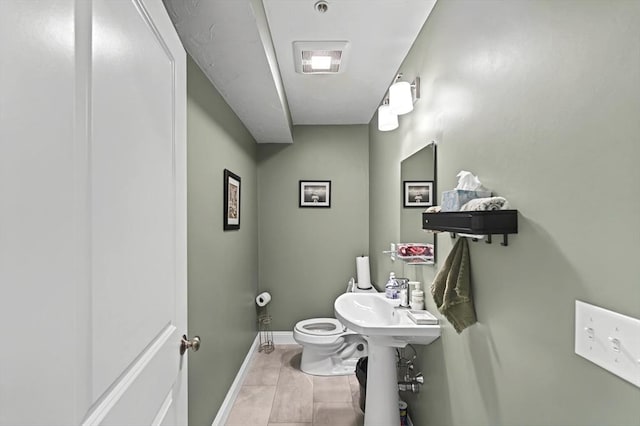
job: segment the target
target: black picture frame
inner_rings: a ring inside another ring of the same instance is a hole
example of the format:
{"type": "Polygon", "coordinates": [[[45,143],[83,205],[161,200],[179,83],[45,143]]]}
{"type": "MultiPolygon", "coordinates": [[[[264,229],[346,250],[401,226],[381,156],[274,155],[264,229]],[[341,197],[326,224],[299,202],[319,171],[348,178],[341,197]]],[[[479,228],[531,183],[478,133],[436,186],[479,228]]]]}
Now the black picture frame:
{"type": "Polygon", "coordinates": [[[227,169],[224,169],[224,210],[223,215],[224,219],[223,226],[224,230],[240,230],[241,184],[241,178],[237,175],[227,169]]]}
{"type": "Polygon", "coordinates": [[[418,208],[429,207],[433,205],[434,191],[434,181],[430,180],[431,181],[403,181],[403,208],[418,208]]]}
{"type": "Polygon", "coordinates": [[[331,180],[299,180],[299,208],[330,208],[331,204],[331,180]]]}

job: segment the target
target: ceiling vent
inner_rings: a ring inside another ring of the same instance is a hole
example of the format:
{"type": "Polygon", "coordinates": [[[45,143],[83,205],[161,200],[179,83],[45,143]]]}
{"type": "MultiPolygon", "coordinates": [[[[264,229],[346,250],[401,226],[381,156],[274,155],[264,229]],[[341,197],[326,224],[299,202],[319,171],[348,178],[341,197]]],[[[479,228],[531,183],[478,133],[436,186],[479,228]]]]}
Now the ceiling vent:
{"type": "Polygon", "coordinates": [[[332,41],[310,42],[295,41],[293,45],[295,66],[296,72],[304,74],[336,74],[345,71],[346,58],[348,51],[348,42],[344,41],[332,41]]]}

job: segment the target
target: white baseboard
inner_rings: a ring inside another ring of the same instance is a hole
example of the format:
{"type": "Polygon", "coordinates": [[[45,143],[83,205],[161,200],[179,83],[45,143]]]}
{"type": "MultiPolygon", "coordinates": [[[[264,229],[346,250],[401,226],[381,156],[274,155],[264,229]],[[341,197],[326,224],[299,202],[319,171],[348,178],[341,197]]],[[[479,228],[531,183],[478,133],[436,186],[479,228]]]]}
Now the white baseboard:
{"type": "Polygon", "coordinates": [[[280,344],[281,345],[286,345],[297,344],[293,337],[293,332],[291,331],[275,331],[273,332],[273,336],[274,344],[276,345],[280,344]]]}
{"type": "Polygon", "coordinates": [[[258,350],[259,344],[259,335],[256,335],[255,339],[248,352],[235,378],[230,387],[224,400],[220,407],[216,416],[213,421],[212,426],[224,426],[229,416],[234,403],[240,390],[242,384],[247,374],[254,355],[258,350]]]}
{"type": "MultiPolygon", "coordinates": [[[[259,334],[257,334],[241,366],[224,399],[211,426],[223,426],[226,422],[230,414],[231,410],[246,376],[252,360],[254,356],[258,351],[260,341],[259,334]]],[[[273,331],[273,341],[274,345],[282,345],[297,344],[293,338],[293,331],[273,331]]]]}
{"type": "MultiPolygon", "coordinates": [[[[234,380],[231,385],[223,402],[220,407],[214,420],[211,426],[224,426],[229,416],[235,401],[246,376],[254,356],[258,352],[260,340],[259,334],[257,334],[234,380]]],[[[284,345],[297,344],[293,337],[293,331],[273,331],[273,341],[274,345],[284,345]]],[[[412,421],[408,416],[407,421],[408,426],[414,426],[412,421]]]]}

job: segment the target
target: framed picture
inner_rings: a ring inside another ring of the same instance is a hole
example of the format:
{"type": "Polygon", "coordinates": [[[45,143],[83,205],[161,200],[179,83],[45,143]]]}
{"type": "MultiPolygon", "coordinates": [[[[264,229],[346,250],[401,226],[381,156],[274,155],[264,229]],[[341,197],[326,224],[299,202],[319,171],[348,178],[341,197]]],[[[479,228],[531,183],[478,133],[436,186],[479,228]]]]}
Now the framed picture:
{"type": "Polygon", "coordinates": [[[313,181],[299,180],[299,207],[326,208],[330,208],[331,188],[331,181],[313,181]]]}
{"type": "Polygon", "coordinates": [[[225,168],[224,173],[224,230],[238,230],[240,227],[240,202],[241,198],[240,194],[241,186],[241,178],[225,168]]]}
{"type": "Polygon", "coordinates": [[[405,208],[410,207],[428,207],[433,205],[433,181],[403,181],[403,198],[404,202],[403,205],[405,208]]]}

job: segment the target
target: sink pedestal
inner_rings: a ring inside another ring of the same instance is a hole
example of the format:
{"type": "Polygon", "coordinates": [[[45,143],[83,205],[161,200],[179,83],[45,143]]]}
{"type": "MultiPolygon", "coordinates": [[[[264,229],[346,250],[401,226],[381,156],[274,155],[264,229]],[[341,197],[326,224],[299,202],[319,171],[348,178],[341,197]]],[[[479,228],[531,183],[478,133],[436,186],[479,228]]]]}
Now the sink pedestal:
{"type": "Polygon", "coordinates": [[[400,424],[399,409],[398,400],[399,402],[396,368],[396,350],[394,347],[384,346],[376,342],[375,338],[367,338],[368,342],[368,359],[366,401],[364,426],[377,426],[384,425],[395,426],[400,424]]]}

